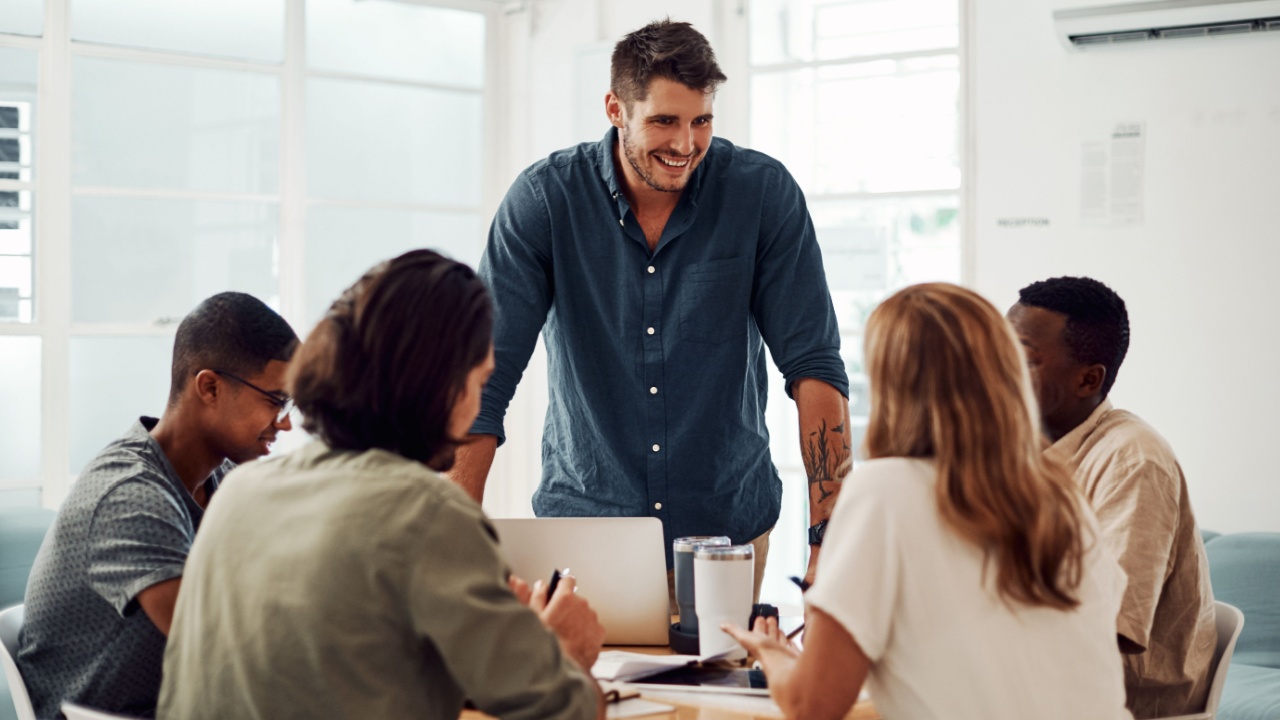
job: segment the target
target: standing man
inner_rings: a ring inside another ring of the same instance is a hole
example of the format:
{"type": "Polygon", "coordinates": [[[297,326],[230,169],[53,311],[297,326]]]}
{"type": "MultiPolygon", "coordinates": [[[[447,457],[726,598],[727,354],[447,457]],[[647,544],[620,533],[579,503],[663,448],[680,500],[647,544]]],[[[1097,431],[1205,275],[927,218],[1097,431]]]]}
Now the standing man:
{"type": "Polygon", "coordinates": [[[228,291],[205,300],[182,321],[176,333],[168,404],[161,419],[142,417],[87,464],[63,504],[35,560],[25,598],[25,619],[17,660],[39,720],[60,718],[59,705],[65,700],[112,712],[152,716],[158,701],[163,656],[187,556],[204,511],[224,474],[232,467],[267,454],[279,431],[289,431],[292,401],[283,391],[285,372],[299,340],[285,320],[253,296],[228,291]]]}
{"type": "Polygon", "coordinates": [[[1098,517],[1103,538],[1129,577],[1117,622],[1118,640],[1124,660],[1127,705],[1138,720],[1203,712],[1207,697],[1210,666],[1216,642],[1215,608],[1206,556],[1189,499],[1185,477],[1169,444],[1150,426],[1130,412],[1115,409],[1107,398],[1129,345],[1129,324],[1124,301],[1105,284],[1089,278],[1061,277],[1030,284],[1007,314],[1024,346],[1047,437],[1053,444],[1046,452],[1073,469],[1075,477],[1098,517]]]}
{"type": "Polygon", "coordinates": [[[770,456],[765,411],[767,388],[765,345],[784,376],[787,392],[798,404],[801,445],[810,482],[811,543],[819,542],[835,500],[837,470],[850,455],[846,372],[839,351],[839,332],[812,223],[800,188],[779,161],[712,136],[712,109],[716,88],[725,78],[705,37],[687,23],[655,21],[623,38],[615,47],[605,108],[612,127],[602,140],[557,152],[519,175],[496,214],[479,271],[496,298],[496,370],[486,388],[473,442],[460,448],[452,476],[479,502],[497,445],[505,439],[503,417],[541,331],[548,351],[550,399],[543,435],[543,475],[532,502],[538,516],[653,516],[663,521],[670,568],[672,538],[692,535],[727,535],[736,543],[755,543],[757,595],[771,530],[779,516],[782,484],[770,456]]]}

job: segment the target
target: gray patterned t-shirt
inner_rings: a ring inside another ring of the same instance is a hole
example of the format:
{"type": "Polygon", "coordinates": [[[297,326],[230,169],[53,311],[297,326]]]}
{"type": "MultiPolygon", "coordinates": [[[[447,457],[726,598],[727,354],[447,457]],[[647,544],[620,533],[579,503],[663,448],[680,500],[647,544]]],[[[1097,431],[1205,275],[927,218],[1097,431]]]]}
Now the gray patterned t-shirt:
{"type": "MultiPolygon", "coordinates": [[[[89,463],[66,498],[36,557],[25,598],[25,618],[17,660],[40,720],[60,717],[59,706],[64,699],[107,711],[141,715],[154,715],[160,687],[165,638],[136,602],[140,591],[180,575],[204,511],[185,488],[158,443],[148,434],[158,421],[144,416],[89,463]]],[[[227,462],[212,475],[206,486],[211,495],[232,464],[227,462]]]]}

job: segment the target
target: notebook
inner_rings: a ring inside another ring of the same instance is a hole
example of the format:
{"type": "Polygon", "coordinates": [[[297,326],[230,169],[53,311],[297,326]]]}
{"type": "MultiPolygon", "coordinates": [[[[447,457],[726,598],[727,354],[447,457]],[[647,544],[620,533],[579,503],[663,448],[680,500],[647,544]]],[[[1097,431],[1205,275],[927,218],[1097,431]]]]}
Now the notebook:
{"type": "Polygon", "coordinates": [[[555,569],[569,569],[577,584],[578,593],[588,600],[606,630],[605,645],[668,645],[669,603],[662,525],[658,519],[642,517],[566,518],[492,519],[500,544],[513,572],[531,585],[538,579],[547,582],[555,569]]]}

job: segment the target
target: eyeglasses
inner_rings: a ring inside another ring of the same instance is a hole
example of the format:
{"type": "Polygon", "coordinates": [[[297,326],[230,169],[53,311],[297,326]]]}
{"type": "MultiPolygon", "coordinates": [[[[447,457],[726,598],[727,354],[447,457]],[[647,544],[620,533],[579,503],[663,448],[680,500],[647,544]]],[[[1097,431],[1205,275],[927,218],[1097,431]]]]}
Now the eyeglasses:
{"type": "Polygon", "coordinates": [[[293,399],[287,396],[283,396],[263,389],[244,379],[232,373],[215,369],[211,371],[223,377],[232,379],[256,391],[270,400],[278,409],[276,419],[277,423],[283,422],[289,415],[295,406],[293,399]]]}

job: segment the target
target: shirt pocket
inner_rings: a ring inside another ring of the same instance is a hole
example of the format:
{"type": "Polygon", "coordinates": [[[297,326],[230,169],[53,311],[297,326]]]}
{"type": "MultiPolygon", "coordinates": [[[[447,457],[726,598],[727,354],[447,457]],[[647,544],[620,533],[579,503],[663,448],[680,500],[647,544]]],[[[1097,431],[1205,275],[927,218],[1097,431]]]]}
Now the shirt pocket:
{"type": "Polygon", "coordinates": [[[678,311],[681,338],[692,342],[718,344],[745,335],[750,314],[749,301],[752,278],[751,257],[739,257],[693,264],[684,269],[681,280],[681,299],[678,311]]]}

